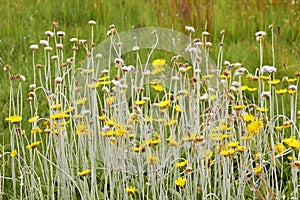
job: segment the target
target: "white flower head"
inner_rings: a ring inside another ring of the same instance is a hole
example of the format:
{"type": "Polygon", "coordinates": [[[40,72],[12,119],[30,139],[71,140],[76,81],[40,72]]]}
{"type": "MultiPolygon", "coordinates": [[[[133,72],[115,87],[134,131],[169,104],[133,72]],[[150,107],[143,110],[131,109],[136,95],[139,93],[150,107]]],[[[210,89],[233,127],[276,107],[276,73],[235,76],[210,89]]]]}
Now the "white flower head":
{"type": "Polygon", "coordinates": [[[271,96],[271,92],[269,91],[264,91],[261,93],[261,97],[270,97],[271,96]]]}
{"type": "Polygon", "coordinates": [[[57,34],[60,38],[61,37],[65,36],[65,32],[61,31],[58,31],[57,34]]]}
{"type": "Polygon", "coordinates": [[[31,46],[30,44],[30,49],[33,50],[37,50],[38,49],[38,45],[36,44],[32,44],[31,46]]]}
{"type": "Polygon", "coordinates": [[[71,42],[73,43],[78,41],[78,38],[71,38],[70,41],[71,42]]]}
{"type": "Polygon", "coordinates": [[[92,20],[91,19],[88,23],[93,26],[96,25],[96,21],[92,20]]]}
{"type": "Polygon", "coordinates": [[[297,90],[297,86],[295,85],[291,85],[287,88],[290,90],[297,90]]]}
{"type": "Polygon", "coordinates": [[[62,80],[64,80],[60,77],[56,77],[55,79],[55,83],[58,84],[62,83],[62,80]]]}
{"type": "Polygon", "coordinates": [[[236,81],[233,81],[232,84],[232,86],[236,87],[240,87],[240,83],[236,81]]]}
{"type": "Polygon", "coordinates": [[[267,72],[268,73],[272,73],[277,71],[277,68],[273,67],[275,66],[271,66],[265,65],[267,66],[263,66],[261,69],[262,74],[263,73],[267,72]]]}
{"type": "Polygon", "coordinates": [[[40,40],[40,44],[45,47],[49,46],[49,42],[46,40],[40,40]]]}
{"type": "Polygon", "coordinates": [[[45,34],[46,35],[49,37],[54,37],[54,33],[51,31],[46,31],[45,34]]]}
{"type": "Polygon", "coordinates": [[[266,32],[262,31],[259,31],[255,33],[256,39],[258,41],[262,39],[266,36],[266,32]]]}
{"type": "Polygon", "coordinates": [[[195,31],[194,27],[190,26],[185,26],[185,30],[189,31],[190,32],[195,32],[195,31]]]}

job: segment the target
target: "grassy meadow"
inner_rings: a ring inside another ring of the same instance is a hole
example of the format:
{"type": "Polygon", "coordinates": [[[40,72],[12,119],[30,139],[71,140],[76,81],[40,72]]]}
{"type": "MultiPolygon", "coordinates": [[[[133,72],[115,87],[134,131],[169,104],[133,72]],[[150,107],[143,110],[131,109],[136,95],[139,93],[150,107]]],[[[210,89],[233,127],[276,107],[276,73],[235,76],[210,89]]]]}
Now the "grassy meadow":
{"type": "Polygon", "coordinates": [[[0,199],[299,199],[300,140],[299,135],[299,96],[297,90],[300,74],[300,51],[299,47],[300,1],[265,1],[169,0],[162,2],[156,0],[106,1],[95,0],[85,1],[2,0],[0,7],[0,65],[3,70],[0,74],[0,133],[1,137],[0,166],[0,199]],[[176,30],[187,42],[185,56],[176,55],[172,50],[158,50],[159,45],[165,42],[160,37],[161,33],[176,30]],[[138,36],[130,42],[123,39],[128,33],[144,27],[158,27],[149,37],[149,48],[143,50],[138,36]],[[130,52],[123,53],[127,42],[134,44],[130,52]],[[97,49],[104,41],[108,41],[106,49],[97,49]]]}

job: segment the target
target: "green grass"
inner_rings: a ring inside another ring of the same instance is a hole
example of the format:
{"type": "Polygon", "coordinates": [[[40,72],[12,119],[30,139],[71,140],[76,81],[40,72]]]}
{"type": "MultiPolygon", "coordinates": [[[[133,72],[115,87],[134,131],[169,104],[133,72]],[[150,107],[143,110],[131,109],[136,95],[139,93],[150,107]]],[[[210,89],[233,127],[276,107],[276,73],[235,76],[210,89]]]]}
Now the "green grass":
{"type": "MultiPolygon", "coordinates": [[[[266,31],[267,35],[263,42],[264,56],[263,65],[272,65],[271,31],[268,27],[273,24],[275,44],[275,65],[277,69],[276,78],[281,78],[285,76],[294,77],[300,66],[299,32],[300,14],[300,4],[291,5],[291,1],[228,1],[208,0],[200,2],[196,0],[169,0],[162,3],[155,0],[148,1],[144,0],[102,1],[98,0],[84,1],[79,0],[65,1],[20,0],[15,2],[8,0],[2,0],[0,8],[0,60],[1,68],[7,64],[12,66],[11,74],[21,74],[26,76],[26,81],[23,85],[23,96],[25,100],[29,91],[28,86],[33,82],[32,69],[32,53],[28,47],[32,44],[38,44],[40,39],[47,39],[43,32],[54,29],[51,24],[54,21],[58,23],[58,29],[66,32],[65,42],[74,37],[90,40],[90,27],[87,22],[92,18],[96,21],[94,42],[97,44],[109,37],[105,34],[110,24],[115,24],[119,32],[140,27],[158,27],[171,28],[189,34],[184,30],[185,24],[196,28],[193,38],[201,37],[202,30],[207,30],[210,34],[209,39],[213,44],[210,55],[216,62],[219,49],[217,46],[221,39],[220,31],[225,29],[224,52],[223,58],[233,63],[239,62],[252,73],[259,67],[259,43],[256,39],[254,33],[260,30],[266,31]]],[[[9,124],[3,120],[8,116],[9,108],[9,79],[6,72],[1,72],[0,77],[0,135],[4,137],[1,152],[9,152],[11,149],[9,124]]],[[[41,98],[39,102],[39,114],[47,116],[49,111],[41,109],[49,104],[41,98]]],[[[23,117],[25,122],[31,116],[28,103],[24,101],[23,117]]],[[[291,174],[285,176],[288,188],[283,191],[292,191],[294,183],[291,179],[291,174]]],[[[43,63],[43,51],[37,51],[34,63],[43,63]]],[[[171,56],[159,51],[154,53],[155,58],[168,58],[171,56]]],[[[132,64],[135,60],[135,56],[129,54],[125,56],[126,63],[132,64]]],[[[10,158],[3,163],[7,174],[11,174],[10,167],[10,158]]],[[[85,60],[85,51],[78,54],[76,67],[80,66],[78,60],[85,60]]],[[[97,171],[97,182],[104,181],[104,173],[97,171]]],[[[170,192],[169,197],[178,197],[178,189],[170,192]]],[[[22,127],[30,134],[30,125],[25,123],[22,127]]],[[[91,183],[83,183],[86,179],[79,180],[82,188],[91,183]]],[[[39,174],[43,174],[42,168],[36,167],[35,172],[39,174]]],[[[183,151],[182,156],[190,155],[191,152],[183,151]]],[[[23,155],[28,160],[33,161],[30,155],[23,155]]],[[[113,177],[122,176],[116,172],[112,172],[113,177]]],[[[166,128],[166,136],[173,131],[166,128]]],[[[67,51],[66,57],[72,56],[71,51],[67,51]]],[[[156,101],[155,97],[161,99],[162,96],[150,96],[156,101]]],[[[86,155],[80,155],[85,159],[89,152],[85,150],[86,155]]],[[[247,92],[247,98],[251,99],[251,94],[247,92]]],[[[70,44],[66,44],[65,48],[71,48],[70,44]]],[[[102,168],[102,161],[97,161],[102,168]]],[[[6,183],[6,186],[11,187],[11,183],[6,183]]],[[[83,168],[71,166],[78,170],[83,168]]],[[[290,108],[290,104],[286,104],[286,108],[290,108]]],[[[91,162],[83,162],[84,166],[91,162]]],[[[119,189],[123,186],[116,184],[119,189]]],[[[164,127],[160,123],[157,127],[164,127]]],[[[273,174],[265,173],[269,177],[273,174]]],[[[72,195],[79,195],[75,191],[72,195]]],[[[51,167],[50,163],[44,166],[51,167]]],[[[246,192],[252,197],[250,191],[246,192]]],[[[207,108],[207,103],[202,105],[207,108]]],[[[286,116],[291,116],[286,111],[286,116]]],[[[280,99],[278,105],[282,105],[280,99]]],[[[98,188],[101,192],[104,188],[98,188]]],[[[44,135],[42,139],[48,138],[44,135]]],[[[142,141],[142,137],[137,140],[142,141]]],[[[265,152],[268,147],[264,147],[265,152]]],[[[286,87],[285,83],[281,85],[286,87]]]]}

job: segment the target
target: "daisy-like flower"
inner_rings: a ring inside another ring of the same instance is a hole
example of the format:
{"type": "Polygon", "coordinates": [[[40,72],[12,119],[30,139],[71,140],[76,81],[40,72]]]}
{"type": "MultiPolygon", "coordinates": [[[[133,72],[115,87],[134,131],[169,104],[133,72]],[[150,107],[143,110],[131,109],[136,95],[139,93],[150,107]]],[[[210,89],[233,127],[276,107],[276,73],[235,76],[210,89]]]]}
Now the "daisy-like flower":
{"type": "Polygon", "coordinates": [[[42,133],[42,130],[38,127],[33,127],[31,131],[31,134],[42,133]]]}
{"type": "Polygon", "coordinates": [[[76,102],[78,105],[83,104],[87,101],[87,98],[80,98],[82,99],[78,99],[76,102]]]}
{"type": "Polygon", "coordinates": [[[146,160],[149,165],[155,165],[159,162],[159,158],[153,155],[147,155],[147,156],[146,160]]]}
{"type": "Polygon", "coordinates": [[[76,129],[75,133],[79,135],[84,135],[88,133],[88,127],[86,123],[82,122],[82,123],[77,125],[76,128],[76,129]]]}
{"type": "Polygon", "coordinates": [[[15,116],[12,116],[5,118],[5,121],[7,121],[11,123],[17,123],[22,121],[22,117],[17,115],[13,115],[15,116]]]}
{"type": "Polygon", "coordinates": [[[90,169],[88,169],[78,172],[79,177],[80,176],[84,176],[88,175],[91,171],[90,169]]]}
{"type": "Polygon", "coordinates": [[[232,106],[232,110],[240,110],[246,107],[245,105],[235,105],[237,106],[232,106]]]}
{"type": "Polygon", "coordinates": [[[184,161],[176,163],[175,166],[175,167],[179,167],[180,168],[184,167],[188,164],[188,160],[184,160],[184,161]]]}
{"type": "Polygon", "coordinates": [[[247,113],[242,116],[244,120],[244,121],[249,122],[254,121],[255,117],[254,116],[247,113]]]}
{"type": "Polygon", "coordinates": [[[166,60],[164,59],[157,59],[153,61],[152,64],[154,67],[161,67],[165,65],[166,64],[166,60]]]}
{"type": "Polygon", "coordinates": [[[232,142],[228,143],[228,147],[232,148],[236,148],[239,144],[238,140],[237,142],[232,142]]]}
{"type": "Polygon", "coordinates": [[[291,136],[290,138],[284,138],[283,141],[285,143],[290,147],[293,148],[299,148],[300,146],[300,141],[295,138],[295,136],[291,136]]]}
{"type": "Polygon", "coordinates": [[[15,157],[17,154],[17,150],[13,150],[10,155],[11,157],[15,157]]]}
{"type": "Polygon", "coordinates": [[[166,100],[164,101],[160,101],[159,103],[159,107],[163,107],[162,108],[169,106],[171,102],[171,100],[166,100]]]}
{"type": "Polygon", "coordinates": [[[163,85],[158,84],[156,85],[155,86],[154,84],[153,89],[160,92],[164,91],[164,89],[163,85]]]}
{"type": "Polygon", "coordinates": [[[286,147],[281,143],[276,143],[274,147],[276,153],[280,155],[282,155],[282,154],[286,149],[286,147]]]}
{"type": "Polygon", "coordinates": [[[255,167],[252,171],[252,172],[257,173],[261,173],[262,169],[263,169],[262,166],[259,166],[255,167]]]}
{"type": "Polygon", "coordinates": [[[195,31],[194,27],[190,26],[185,26],[185,30],[189,31],[190,32],[195,32],[195,31]]]}
{"type": "Polygon", "coordinates": [[[255,120],[251,122],[251,123],[247,125],[247,130],[248,134],[252,135],[255,134],[259,133],[260,129],[263,128],[263,122],[261,120],[257,119],[255,119],[255,120]]]}
{"type": "Polygon", "coordinates": [[[238,146],[236,147],[239,152],[242,152],[246,150],[247,149],[246,146],[238,146]]]}
{"type": "Polygon", "coordinates": [[[264,72],[271,73],[278,71],[276,70],[278,69],[273,66],[270,66],[266,65],[267,66],[263,66],[261,69],[261,73],[266,73],[264,72]]]}
{"type": "Polygon", "coordinates": [[[175,185],[179,186],[184,187],[186,183],[186,178],[184,177],[179,177],[179,178],[175,180],[175,185]]]}
{"type": "Polygon", "coordinates": [[[42,141],[38,141],[34,142],[26,146],[26,149],[32,149],[37,147],[41,142],[42,141]]]}
{"type": "Polygon", "coordinates": [[[277,93],[275,94],[283,94],[287,92],[287,89],[282,89],[274,91],[277,93]]]}
{"type": "Polygon", "coordinates": [[[126,192],[130,194],[133,194],[137,192],[138,191],[137,188],[131,186],[126,188],[125,187],[126,192]]]}

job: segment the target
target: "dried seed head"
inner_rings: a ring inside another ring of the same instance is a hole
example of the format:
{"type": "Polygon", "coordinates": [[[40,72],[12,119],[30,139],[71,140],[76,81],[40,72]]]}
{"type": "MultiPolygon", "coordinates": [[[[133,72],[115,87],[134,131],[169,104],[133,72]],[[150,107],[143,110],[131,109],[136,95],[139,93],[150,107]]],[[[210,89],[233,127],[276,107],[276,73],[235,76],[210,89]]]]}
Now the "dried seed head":
{"type": "Polygon", "coordinates": [[[55,45],[57,46],[56,47],[58,50],[62,50],[63,48],[63,44],[59,43],[55,45]]]}
{"type": "Polygon", "coordinates": [[[78,38],[71,38],[70,41],[72,43],[74,43],[78,41],[78,38]]]}
{"type": "Polygon", "coordinates": [[[55,79],[55,83],[58,84],[62,83],[62,80],[64,80],[60,77],[56,77],[55,79]]]}
{"type": "Polygon", "coordinates": [[[49,42],[46,40],[40,40],[40,44],[45,47],[49,46],[49,42]]]}

